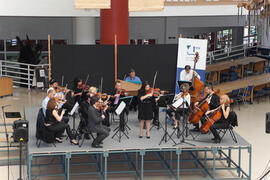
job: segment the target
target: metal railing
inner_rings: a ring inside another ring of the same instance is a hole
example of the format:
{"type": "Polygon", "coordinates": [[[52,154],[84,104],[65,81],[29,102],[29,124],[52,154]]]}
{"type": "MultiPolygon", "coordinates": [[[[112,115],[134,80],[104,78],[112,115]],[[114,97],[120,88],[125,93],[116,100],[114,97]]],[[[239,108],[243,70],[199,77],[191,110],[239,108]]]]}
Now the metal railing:
{"type": "Polygon", "coordinates": [[[207,57],[206,62],[207,64],[211,64],[216,62],[221,61],[232,59],[238,57],[244,57],[247,55],[247,51],[252,49],[256,49],[257,47],[258,46],[254,43],[249,43],[251,44],[245,44],[234,46],[231,47],[218,50],[207,52],[207,57]]]}
{"type": "Polygon", "coordinates": [[[33,82],[34,72],[36,68],[47,68],[50,66],[47,64],[42,64],[36,65],[24,63],[15,62],[11,61],[0,60],[0,76],[13,78],[13,83],[15,84],[22,85],[26,85],[28,89],[31,89],[33,82]]]}
{"type": "Polygon", "coordinates": [[[168,6],[180,6],[197,5],[234,5],[238,3],[238,1],[234,0],[165,0],[165,5],[168,6]]]}

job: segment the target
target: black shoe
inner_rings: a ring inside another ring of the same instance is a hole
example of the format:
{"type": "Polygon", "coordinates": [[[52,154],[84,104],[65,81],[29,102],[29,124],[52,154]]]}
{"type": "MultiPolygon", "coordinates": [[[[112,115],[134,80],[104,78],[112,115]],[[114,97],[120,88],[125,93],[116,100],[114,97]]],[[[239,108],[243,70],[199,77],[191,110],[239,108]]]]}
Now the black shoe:
{"type": "Polygon", "coordinates": [[[154,120],[153,123],[153,125],[158,126],[159,126],[159,121],[158,120],[154,120]]]}
{"type": "Polygon", "coordinates": [[[92,147],[95,148],[104,148],[99,144],[92,144],[92,147]]]}
{"type": "Polygon", "coordinates": [[[199,132],[200,130],[200,129],[196,127],[190,131],[199,132]]]}
{"type": "Polygon", "coordinates": [[[139,138],[143,138],[143,136],[139,136],[139,138]]]}
{"type": "Polygon", "coordinates": [[[150,139],[150,136],[146,136],[147,139],[150,139]]]}
{"type": "Polygon", "coordinates": [[[90,134],[84,134],[84,138],[88,140],[91,139],[89,135],[90,134]]]}
{"type": "Polygon", "coordinates": [[[215,144],[216,143],[220,143],[221,141],[221,139],[214,139],[215,144]]]}

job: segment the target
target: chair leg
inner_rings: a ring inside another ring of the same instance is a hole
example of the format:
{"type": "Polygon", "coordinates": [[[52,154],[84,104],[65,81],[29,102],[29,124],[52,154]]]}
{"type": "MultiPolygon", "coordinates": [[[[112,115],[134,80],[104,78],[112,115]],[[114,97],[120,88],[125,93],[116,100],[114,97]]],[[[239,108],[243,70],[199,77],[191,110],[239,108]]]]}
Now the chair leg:
{"type": "Polygon", "coordinates": [[[55,148],[56,146],[54,142],[53,141],[52,145],[53,144],[55,148]]]}
{"type": "Polygon", "coordinates": [[[237,140],[235,135],[232,129],[229,129],[229,131],[234,142],[237,143],[237,140]]]}
{"type": "Polygon", "coordinates": [[[81,147],[83,144],[85,139],[85,135],[84,137],[85,133],[82,137],[82,141],[80,145],[79,143],[79,147],[81,147]]]}

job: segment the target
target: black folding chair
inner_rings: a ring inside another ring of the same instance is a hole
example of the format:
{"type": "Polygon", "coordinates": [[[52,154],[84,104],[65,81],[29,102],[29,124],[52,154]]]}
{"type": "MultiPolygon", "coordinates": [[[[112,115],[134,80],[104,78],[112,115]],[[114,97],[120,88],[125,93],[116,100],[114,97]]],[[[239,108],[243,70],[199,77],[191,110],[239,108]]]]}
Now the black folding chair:
{"type": "Polygon", "coordinates": [[[80,126],[79,124],[80,130],[78,131],[81,138],[81,143],[79,143],[79,146],[80,148],[83,144],[86,138],[86,136],[89,136],[90,135],[93,140],[95,140],[95,136],[94,138],[93,132],[90,131],[87,127],[87,123],[85,119],[82,115],[83,114],[79,113],[80,121],[80,126]]]}

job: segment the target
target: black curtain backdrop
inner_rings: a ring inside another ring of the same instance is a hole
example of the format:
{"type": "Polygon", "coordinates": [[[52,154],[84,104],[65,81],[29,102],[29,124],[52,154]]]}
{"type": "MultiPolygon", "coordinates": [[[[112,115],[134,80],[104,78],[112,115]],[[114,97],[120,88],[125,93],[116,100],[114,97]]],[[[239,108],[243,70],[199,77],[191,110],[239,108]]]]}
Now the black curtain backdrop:
{"type": "MultiPolygon", "coordinates": [[[[64,87],[67,83],[69,88],[72,88],[73,84],[73,79],[78,76],[85,80],[88,73],[89,75],[88,84],[98,87],[100,83],[100,79],[103,75],[103,92],[109,92],[113,89],[114,75],[114,45],[69,45],[65,46],[59,45],[54,45],[52,48],[52,77],[56,79],[61,85],[61,77],[64,76],[64,87]]],[[[178,44],[173,44],[169,45],[118,45],[118,78],[123,79],[125,75],[128,75],[130,69],[134,68],[137,76],[138,76],[143,80],[147,80],[152,84],[155,72],[158,71],[155,88],[157,87],[163,90],[168,90],[174,93],[177,59],[178,44]]]]}

